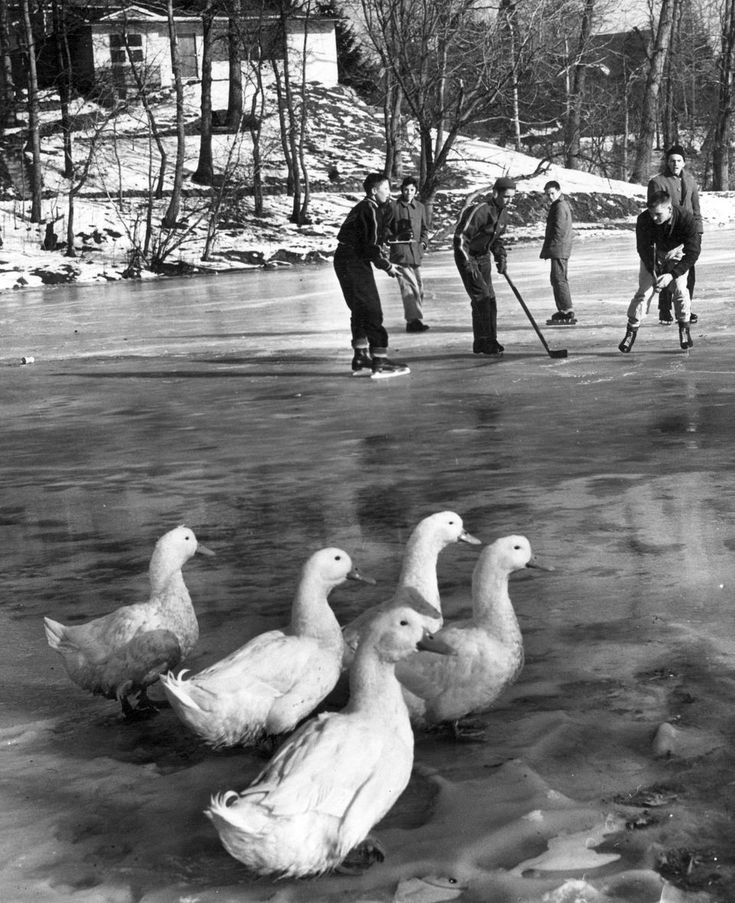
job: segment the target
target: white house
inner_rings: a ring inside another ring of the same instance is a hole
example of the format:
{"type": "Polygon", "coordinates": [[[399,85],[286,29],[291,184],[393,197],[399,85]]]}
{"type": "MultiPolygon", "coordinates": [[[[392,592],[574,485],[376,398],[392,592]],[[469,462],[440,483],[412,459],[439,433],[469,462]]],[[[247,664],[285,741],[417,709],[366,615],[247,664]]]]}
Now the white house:
{"type": "MultiPolygon", "coordinates": [[[[121,96],[136,86],[136,72],[150,89],[170,86],[173,82],[168,22],[166,16],[132,5],[124,10],[117,10],[83,26],[75,37],[73,55],[75,80],[82,89],[108,89],[121,96]]],[[[332,86],[338,82],[335,25],[333,19],[300,16],[287,19],[286,43],[293,79],[301,81],[302,66],[306,81],[332,86]]],[[[176,15],[175,20],[182,78],[198,80],[201,76],[203,24],[201,17],[176,15]]],[[[244,19],[245,27],[250,36],[258,35],[261,57],[268,53],[267,59],[283,59],[283,42],[279,37],[281,26],[280,17],[272,16],[244,19]]],[[[212,77],[215,84],[229,81],[229,68],[227,35],[229,20],[225,17],[214,17],[212,77]]],[[[247,84],[248,63],[246,46],[243,51],[243,82],[247,84]]]]}

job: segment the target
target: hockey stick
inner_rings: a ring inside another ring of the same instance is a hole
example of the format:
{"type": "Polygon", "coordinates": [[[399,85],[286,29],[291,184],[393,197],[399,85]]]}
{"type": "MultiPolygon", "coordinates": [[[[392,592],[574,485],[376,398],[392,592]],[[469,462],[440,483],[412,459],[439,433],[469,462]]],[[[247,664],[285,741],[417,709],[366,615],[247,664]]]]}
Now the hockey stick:
{"type": "Polygon", "coordinates": [[[548,345],[535,320],[519,292],[506,272],[503,274],[510,287],[523,309],[546,351],[551,358],[557,359],[566,358],[569,352],[565,349],[551,350],[548,345]]]}

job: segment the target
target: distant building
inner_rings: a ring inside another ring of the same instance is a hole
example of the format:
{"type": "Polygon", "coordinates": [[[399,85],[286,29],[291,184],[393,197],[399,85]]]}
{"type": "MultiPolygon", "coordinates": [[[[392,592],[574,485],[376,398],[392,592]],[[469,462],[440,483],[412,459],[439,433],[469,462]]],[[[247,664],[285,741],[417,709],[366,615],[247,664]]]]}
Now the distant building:
{"type": "MultiPolygon", "coordinates": [[[[73,3],[70,8],[69,36],[74,84],[82,92],[110,93],[120,97],[137,88],[136,74],[151,91],[171,86],[173,82],[168,21],[166,16],[141,6],[80,7],[73,3]]],[[[300,14],[288,16],[284,41],[280,17],[275,14],[246,15],[242,19],[243,29],[241,55],[244,87],[250,67],[247,59],[283,60],[286,45],[293,81],[301,81],[302,70],[307,81],[334,87],[338,81],[337,47],[334,20],[300,14]]],[[[203,24],[201,16],[176,14],[175,19],[182,75],[185,80],[200,79],[203,47],[203,24]]],[[[229,81],[228,39],[229,17],[218,16],[213,19],[213,83],[229,81]]],[[[55,57],[50,42],[42,50],[42,82],[52,82],[55,57]]],[[[18,84],[24,84],[26,67],[20,52],[17,56],[18,84]]]]}

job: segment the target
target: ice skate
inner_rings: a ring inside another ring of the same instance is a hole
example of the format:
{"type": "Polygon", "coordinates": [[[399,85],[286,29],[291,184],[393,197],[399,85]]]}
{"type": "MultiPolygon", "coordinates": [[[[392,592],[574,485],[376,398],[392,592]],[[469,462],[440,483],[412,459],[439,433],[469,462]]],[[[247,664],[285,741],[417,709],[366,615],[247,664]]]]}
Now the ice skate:
{"type": "Polygon", "coordinates": [[[409,367],[404,364],[390,360],[386,357],[374,357],[372,361],[372,366],[371,379],[386,379],[395,377],[408,375],[410,371],[409,367]]]}
{"type": "Polygon", "coordinates": [[[693,346],[693,341],[690,334],[689,323],[681,321],[679,324],[679,335],[680,345],[683,350],[687,350],[693,346]]]}
{"type": "Polygon", "coordinates": [[[351,364],[352,376],[371,376],[372,372],[372,360],[367,348],[355,348],[354,355],[351,364]]]}
{"type": "Polygon", "coordinates": [[[546,321],[546,326],[563,327],[574,326],[578,323],[573,311],[559,311],[546,321]]]}
{"type": "Polygon", "coordinates": [[[638,329],[628,324],[626,328],[626,333],[624,338],[618,346],[619,350],[624,353],[629,353],[636,339],[638,329]]]}

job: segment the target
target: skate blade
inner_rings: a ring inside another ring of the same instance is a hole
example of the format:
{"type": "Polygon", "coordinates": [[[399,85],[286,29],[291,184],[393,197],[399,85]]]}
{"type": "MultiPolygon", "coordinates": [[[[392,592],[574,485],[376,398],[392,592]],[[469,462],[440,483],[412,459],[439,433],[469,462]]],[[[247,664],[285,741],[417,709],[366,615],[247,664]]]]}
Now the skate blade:
{"type": "Polygon", "coordinates": [[[546,325],[553,328],[566,328],[576,326],[578,322],[577,320],[572,321],[563,323],[557,321],[553,321],[547,320],[546,325]]]}
{"type": "Polygon", "coordinates": [[[364,369],[364,368],[356,371],[352,371],[351,376],[354,377],[371,377],[373,372],[369,369],[364,369]]]}
{"type": "Polygon", "coordinates": [[[380,380],[390,379],[396,377],[408,375],[411,370],[407,367],[389,372],[381,371],[377,371],[371,374],[371,379],[380,380]]]}

